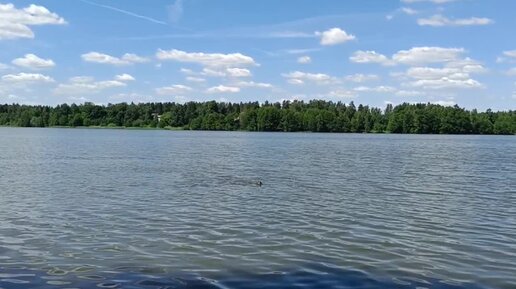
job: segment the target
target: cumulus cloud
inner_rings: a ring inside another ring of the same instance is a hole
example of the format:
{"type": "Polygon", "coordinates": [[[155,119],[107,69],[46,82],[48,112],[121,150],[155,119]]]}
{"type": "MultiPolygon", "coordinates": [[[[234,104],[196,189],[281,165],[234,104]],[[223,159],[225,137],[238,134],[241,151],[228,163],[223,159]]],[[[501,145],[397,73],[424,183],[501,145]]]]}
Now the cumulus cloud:
{"type": "Polygon", "coordinates": [[[240,87],[244,87],[263,88],[272,88],[273,86],[273,85],[269,83],[265,83],[250,81],[242,81],[234,84],[235,86],[240,87]]]}
{"type": "Polygon", "coordinates": [[[320,73],[309,73],[298,71],[293,71],[295,72],[285,73],[287,74],[282,74],[283,77],[287,79],[288,83],[293,84],[302,84],[306,82],[304,81],[312,82],[318,84],[326,84],[331,83],[336,81],[336,79],[326,74],[320,73]]]}
{"type": "MultiPolygon", "coordinates": [[[[401,79],[410,80],[403,83],[404,86],[435,90],[440,89],[472,89],[485,87],[481,83],[471,77],[472,74],[483,73],[488,71],[482,64],[468,57],[464,58],[465,49],[461,48],[421,47],[414,47],[407,50],[401,50],[396,53],[390,58],[381,54],[371,51],[357,51],[349,60],[358,63],[376,63],[386,65],[396,65],[401,64],[411,66],[405,73],[391,74],[401,79]],[[434,65],[439,63],[444,67],[430,67],[424,65],[434,65]]],[[[364,91],[371,91],[360,87],[364,91]]]]}
{"type": "Polygon", "coordinates": [[[135,78],[131,75],[125,73],[123,74],[117,75],[115,76],[115,80],[122,81],[135,81],[135,78]]]}
{"type": "Polygon", "coordinates": [[[95,94],[107,89],[121,87],[125,87],[127,84],[124,82],[118,80],[114,80],[96,81],[93,77],[85,76],[79,76],[70,78],[69,82],[60,84],[57,87],[54,91],[55,94],[71,96],[84,95],[91,94],[95,94]]]}
{"type": "Polygon", "coordinates": [[[493,20],[488,18],[483,18],[475,17],[460,19],[450,19],[442,15],[438,14],[432,16],[428,18],[421,18],[416,21],[421,26],[431,26],[435,27],[454,26],[471,26],[488,25],[493,23],[493,20]]]}
{"type": "Polygon", "coordinates": [[[179,84],[178,84],[173,85],[164,87],[156,88],[156,93],[160,95],[179,95],[184,94],[193,90],[191,87],[179,84]]]}
{"type": "Polygon", "coordinates": [[[17,66],[34,70],[51,68],[55,66],[55,64],[53,60],[49,59],[43,59],[39,57],[34,54],[25,54],[25,56],[21,58],[17,58],[12,61],[12,65],[13,64],[17,66]]]}
{"type": "Polygon", "coordinates": [[[464,80],[469,78],[469,74],[462,71],[462,70],[455,68],[444,68],[422,67],[413,67],[409,68],[406,74],[408,76],[415,79],[427,79],[431,80],[440,79],[446,77],[450,79],[460,79],[464,80]]]}
{"type": "Polygon", "coordinates": [[[311,63],[311,57],[309,56],[302,56],[298,58],[297,61],[298,63],[302,64],[306,64],[311,63]]]}
{"type": "Polygon", "coordinates": [[[206,92],[207,93],[213,94],[218,93],[236,93],[240,92],[240,88],[238,87],[229,86],[219,85],[220,86],[215,86],[207,89],[206,92]]]}
{"type": "Polygon", "coordinates": [[[479,63],[469,58],[465,58],[446,62],[443,67],[438,68],[434,67],[411,67],[402,75],[413,80],[402,84],[406,86],[435,90],[440,89],[466,89],[483,88],[484,86],[476,80],[472,78],[472,74],[484,73],[487,70],[479,63]]]}
{"type": "Polygon", "coordinates": [[[473,79],[456,79],[445,77],[438,79],[422,79],[409,83],[413,87],[417,87],[425,89],[465,89],[482,88],[483,86],[481,83],[473,79]]]}
{"type": "Polygon", "coordinates": [[[466,73],[483,73],[489,71],[482,64],[468,57],[467,57],[463,59],[454,60],[446,63],[444,67],[452,68],[456,68],[461,70],[466,73]]]}
{"type": "Polygon", "coordinates": [[[503,52],[503,56],[501,56],[497,57],[496,62],[498,63],[502,63],[507,61],[512,62],[516,61],[516,50],[509,50],[503,52]]]}
{"type": "Polygon", "coordinates": [[[396,90],[396,88],[389,86],[380,86],[372,87],[364,86],[360,86],[355,88],[352,90],[359,92],[371,92],[388,93],[395,92],[396,90]]]}
{"type": "Polygon", "coordinates": [[[0,4],[0,40],[5,39],[30,38],[34,38],[34,33],[30,26],[49,25],[59,25],[66,24],[66,21],[61,17],[55,13],[51,12],[43,6],[32,4],[30,6],[20,9],[16,8],[13,4],[0,4]]]}
{"type": "Polygon", "coordinates": [[[252,66],[257,64],[252,57],[244,55],[240,53],[232,53],[228,54],[216,53],[188,52],[183,51],[175,49],[166,51],[159,49],[155,56],[160,60],[168,60],[180,62],[191,63],[196,63],[204,66],[211,67],[235,67],[252,66]]]}
{"type": "Polygon", "coordinates": [[[394,64],[389,58],[382,54],[380,54],[374,51],[366,51],[358,50],[360,51],[356,51],[350,58],[350,62],[351,61],[355,63],[373,63],[385,65],[392,65],[394,64]]]}
{"type": "Polygon", "coordinates": [[[250,70],[243,68],[227,68],[226,71],[228,76],[233,77],[248,77],[252,76],[250,70]]]}
{"type": "Polygon", "coordinates": [[[323,32],[316,32],[316,35],[321,37],[320,44],[323,45],[334,45],[346,42],[357,38],[353,35],[349,34],[345,31],[339,28],[332,28],[323,32]]]}
{"type": "Polygon", "coordinates": [[[462,48],[453,48],[431,47],[415,47],[408,50],[403,50],[399,51],[392,56],[393,61],[403,64],[412,65],[431,63],[441,63],[456,60],[466,51],[462,48]]]}
{"type": "Polygon", "coordinates": [[[8,74],[1,77],[2,81],[13,83],[26,83],[45,82],[54,82],[54,79],[48,76],[42,74],[36,73],[20,73],[16,74],[8,74]]]}
{"type": "Polygon", "coordinates": [[[114,65],[118,66],[135,64],[140,63],[144,63],[150,61],[147,58],[139,56],[135,54],[129,53],[124,54],[122,57],[115,57],[107,54],[96,52],[91,52],[81,55],[81,57],[84,61],[89,62],[114,65]]]}
{"type": "Polygon", "coordinates": [[[192,70],[188,69],[181,69],[181,72],[187,75],[194,76],[218,77],[241,78],[248,77],[252,76],[251,70],[244,68],[238,68],[230,67],[232,68],[214,67],[204,67],[201,72],[196,72],[192,70]]]}

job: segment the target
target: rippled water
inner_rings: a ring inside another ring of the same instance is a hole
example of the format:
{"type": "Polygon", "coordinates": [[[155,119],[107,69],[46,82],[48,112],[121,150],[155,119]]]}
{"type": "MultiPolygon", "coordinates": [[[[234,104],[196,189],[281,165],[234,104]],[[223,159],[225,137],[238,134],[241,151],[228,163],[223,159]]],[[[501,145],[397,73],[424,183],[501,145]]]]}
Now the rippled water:
{"type": "Polygon", "coordinates": [[[0,128],[0,288],[121,288],[512,288],[516,288],[516,140],[513,136],[439,136],[210,132],[0,128]],[[263,180],[263,187],[255,186],[257,180],[263,180]]]}

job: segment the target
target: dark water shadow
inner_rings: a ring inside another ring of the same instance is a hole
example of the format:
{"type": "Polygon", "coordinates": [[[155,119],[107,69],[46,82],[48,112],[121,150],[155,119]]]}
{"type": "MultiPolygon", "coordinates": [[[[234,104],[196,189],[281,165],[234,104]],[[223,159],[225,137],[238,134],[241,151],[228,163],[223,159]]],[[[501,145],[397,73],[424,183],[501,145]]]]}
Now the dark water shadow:
{"type": "Polygon", "coordinates": [[[241,273],[235,272],[227,275],[213,274],[209,276],[204,276],[193,274],[180,274],[169,276],[165,274],[146,274],[139,270],[128,270],[124,272],[117,270],[101,272],[90,272],[79,274],[68,272],[58,275],[46,272],[27,269],[14,268],[8,269],[0,268],[0,289],[14,289],[37,288],[43,289],[60,288],[123,288],[132,289],[137,288],[160,289],[227,289],[231,288],[250,289],[281,289],[308,288],[331,289],[335,288],[358,289],[386,289],[390,288],[409,289],[485,289],[490,288],[471,283],[459,284],[454,284],[435,279],[416,280],[403,278],[399,279],[384,277],[372,276],[364,272],[352,270],[344,270],[336,268],[316,265],[297,270],[288,270],[263,274],[241,273]]]}

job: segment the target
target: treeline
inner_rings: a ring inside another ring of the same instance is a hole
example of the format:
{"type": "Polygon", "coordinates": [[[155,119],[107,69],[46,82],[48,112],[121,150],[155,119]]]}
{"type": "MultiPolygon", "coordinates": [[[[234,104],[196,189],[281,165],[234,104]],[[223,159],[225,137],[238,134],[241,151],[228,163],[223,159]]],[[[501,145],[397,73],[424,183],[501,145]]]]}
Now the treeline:
{"type": "Polygon", "coordinates": [[[230,103],[210,101],[206,102],[190,102],[183,104],[174,103],[110,104],[106,106],[89,103],[79,104],[63,104],[55,107],[11,104],[0,105],[0,125],[5,126],[36,127],[46,127],[63,126],[78,127],[85,126],[166,128],[171,127],[195,130],[235,130],[258,131],[280,131],[291,132],[300,131],[321,132],[382,133],[447,134],[516,134],[516,111],[494,112],[489,109],[485,112],[469,111],[457,106],[449,107],[433,104],[413,104],[405,103],[394,107],[389,104],[384,110],[368,106],[318,100],[306,101],[288,101],[273,103],[264,102],[230,103]]]}

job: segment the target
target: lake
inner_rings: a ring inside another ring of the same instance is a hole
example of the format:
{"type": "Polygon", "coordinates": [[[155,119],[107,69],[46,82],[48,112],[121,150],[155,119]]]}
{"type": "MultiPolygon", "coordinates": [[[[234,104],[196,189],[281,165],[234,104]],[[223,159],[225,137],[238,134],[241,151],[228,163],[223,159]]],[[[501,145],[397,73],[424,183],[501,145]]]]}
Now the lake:
{"type": "Polygon", "coordinates": [[[466,136],[278,133],[162,131],[90,129],[40,129],[0,128],[0,288],[372,288],[439,288],[443,289],[516,288],[516,138],[512,136],[466,136]]]}

